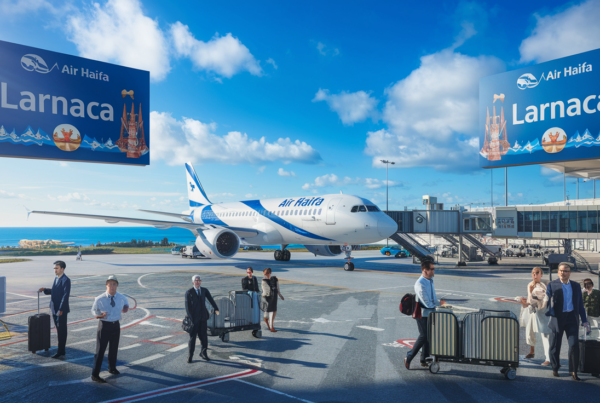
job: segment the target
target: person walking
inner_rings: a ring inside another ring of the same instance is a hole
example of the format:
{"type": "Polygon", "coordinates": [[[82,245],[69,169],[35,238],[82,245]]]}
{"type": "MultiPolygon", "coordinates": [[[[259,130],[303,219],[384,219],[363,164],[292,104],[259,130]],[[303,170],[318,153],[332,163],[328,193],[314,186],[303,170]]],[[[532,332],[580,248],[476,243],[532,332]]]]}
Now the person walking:
{"type": "Polygon", "coordinates": [[[252,267],[248,267],[246,271],[247,275],[246,277],[242,278],[242,290],[247,291],[260,292],[257,278],[253,276],[253,269],[252,267]]]}
{"type": "Polygon", "coordinates": [[[108,345],[108,363],[109,373],[115,375],[121,374],[116,368],[117,360],[117,355],[120,337],[120,321],[122,313],[127,313],[129,309],[129,304],[125,296],[117,292],[118,282],[116,276],[110,275],[106,282],[106,291],[97,297],[94,302],[92,309],[92,314],[99,320],[97,333],[96,348],[91,379],[96,382],[103,383],[107,381],[99,376],[105,352],[108,345]]]}
{"type": "Polygon", "coordinates": [[[588,278],[583,280],[583,302],[586,313],[588,317],[588,322],[594,325],[597,340],[600,340],[600,329],[598,329],[598,322],[600,315],[600,290],[598,290],[593,288],[594,284],[592,280],[588,278]]]}
{"type": "Polygon", "coordinates": [[[262,287],[262,295],[263,299],[266,303],[266,308],[264,314],[264,320],[268,328],[272,332],[278,332],[274,328],[274,321],[277,311],[277,302],[279,297],[283,300],[285,299],[280,292],[278,278],[272,275],[271,277],[272,271],[269,267],[263,270],[264,276],[261,283],[262,287]]]}
{"type": "Polygon", "coordinates": [[[208,341],[207,336],[207,323],[209,316],[208,310],[206,308],[206,299],[210,302],[214,309],[216,314],[219,315],[219,311],[217,306],[208,289],[201,287],[201,279],[199,275],[192,276],[193,287],[186,291],[185,298],[185,307],[187,315],[193,323],[193,328],[189,334],[188,351],[188,363],[192,363],[192,360],[195,349],[196,337],[200,338],[201,347],[200,357],[206,361],[210,360],[207,354],[208,341]]]}
{"type": "Polygon", "coordinates": [[[581,381],[577,374],[577,369],[579,365],[579,321],[580,317],[583,325],[589,332],[589,325],[587,321],[587,316],[584,308],[581,287],[578,283],[570,280],[571,267],[566,263],[561,263],[558,268],[559,279],[550,282],[547,287],[547,295],[550,305],[549,309],[546,315],[550,317],[549,327],[551,331],[550,340],[550,357],[554,376],[559,377],[558,369],[560,368],[560,355],[563,333],[566,333],[568,339],[569,351],[568,355],[569,363],[569,372],[574,380],[581,381]]]}
{"type": "Polygon", "coordinates": [[[540,334],[544,348],[545,360],[541,365],[546,366],[550,365],[550,340],[550,330],[547,324],[548,320],[546,315],[548,299],[546,295],[547,287],[541,281],[543,273],[540,267],[535,267],[532,271],[531,275],[533,281],[528,284],[527,288],[528,296],[526,300],[522,299],[523,312],[521,316],[522,324],[526,329],[526,341],[530,348],[530,353],[524,357],[530,359],[535,357],[536,334],[540,334]]]}
{"type": "Polygon", "coordinates": [[[50,305],[50,309],[55,325],[57,331],[58,345],[57,353],[51,357],[57,359],[66,356],[67,326],[67,317],[70,310],[69,301],[71,285],[71,281],[64,273],[66,266],[65,261],[58,261],[54,262],[55,279],[51,289],[41,287],[38,292],[42,292],[46,295],[51,295],[50,305]]]}
{"type": "Polygon", "coordinates": [[[426,359],[429,355],[429,343],[427,339],[427,321],[430,312],[434,311],[436,306],[444,305],[444,301],[438,302],[433,281],[435,267],[433,261],[426,260],[421,263],[422,274],[416,282],[414,287],[416,299],[422,310],[420,318],[416,318],[419,335],[412,348],[408,353],[404,361],[406,369],[410,369],[410,363],[422,347],[420,361],[422,367],[427,367],[426,359]]]}

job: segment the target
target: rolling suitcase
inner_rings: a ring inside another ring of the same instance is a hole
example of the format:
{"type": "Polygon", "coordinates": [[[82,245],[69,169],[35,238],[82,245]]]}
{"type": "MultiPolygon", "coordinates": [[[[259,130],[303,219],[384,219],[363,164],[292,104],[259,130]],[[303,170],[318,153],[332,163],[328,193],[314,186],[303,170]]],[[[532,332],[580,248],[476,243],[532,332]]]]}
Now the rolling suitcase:
{"type": "Polygon", "coordinates": [[[235,316],[233,321],[235,326],[244,326],[252,324],[252,319],[253,314],[252,309],[252,299],[247,291],[230,291],[230,298],[234,304],[234,308],[235,316]]]}
{"type": "Polygon", "coordinates": [[[430,313],[428,317],[428,338],[431,356],[458,358],[459,354],[459,325],[455,313],[437,310],[430,313]]]}
{"type": "Polygon", "coordinates": [[[461,355],[465,358],[470,359],[482,359],[482,346],[483,342],[482,333],[482,320],[487,317],[493,316],[495,317],[510,318],[515,317],[513,313],[507,310],[501,311],[481,309],[479,311],[466,314],[463,319],[462,334],[461,338],[462,342],[462,351],[461,355]]]}
{"type": "Polygon", "coordinates": [[[587,335],[584,329],[583,338],[579,340],[580,358],[578,371],[581,373],[587,373],[595,375],[600,374],[600,341],[596,340],[587,340],[587,335]]]}
{"type": "Polygon", "coordinates": [[[481,359],[485,360],[509,362],[519,362],[519,323],[515,314],[509,311],[489,311],[481,310],[482,315],[481,324],[481,359]]]}
{"type": "Polygon", "coordinates": [[[36,352],[41,350],[48,351],[50,348],[50,315],[46,314],[39,314],[39,293],[38,291],[38,314],[28,317],[28,350],[35,354],[36,352]]]}

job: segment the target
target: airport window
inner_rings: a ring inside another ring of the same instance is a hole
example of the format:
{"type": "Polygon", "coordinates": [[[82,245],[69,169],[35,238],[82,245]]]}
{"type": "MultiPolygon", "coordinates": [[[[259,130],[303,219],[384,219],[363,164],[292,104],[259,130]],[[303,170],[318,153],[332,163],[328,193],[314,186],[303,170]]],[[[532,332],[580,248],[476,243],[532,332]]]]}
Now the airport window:
{"type": "Polygon", "coordinates": [[[378,207],[370,205],[366,206],[368,211],[371,212],[376,212],[380,211],[378,207]]]}
{"type": "Polygon", "coordinates": [[[593,233],[597,233],[598,231],[597,215],[598,215],[596,210],[591,210],[587,212],[588,214],[588,232],[593,233]]]}
{"type": "Polygon", "coordinates": [[[587,233],[588,231],[588,222],[587,211],[580,211],[582,210],[578,211],[578,218],[579,222],[578,229],[579,232],[587,233]]]}
{"type": "Polygon", "coordinates": [[[524,232],[524,216],[523,212],[517,212],[517,218],[518,228],[518,232],[524,232]]]}
{"type": "Polygon", "coordinates": [[[466,231],[470,231],[470,219],[464,219],[464,230],[466,231]]]}
{"type": "Polygon", "coordinates": [[[550,213],[549,211],[550,219],[550,223],[549,221],[550,226],[549,231],[552,232],[558,232],[558,224],[559,212],[557,211],[551,211],[550,213]]]}
{"type": "Polygon", "coordinates": [[[359,206],[359,212],[365,212],[367,211],[365,206],[364,205],[360,205],[362,206],[359,206]]]}
{"type": "Polygon", "coordinates": [[[569,232],[577,232],[577,211],[569,211],[569,232]]]}
{"type": "Polygon", "coordinates": [[[561,211],[559,217],[559,232],[568,232],[569,230],[568,226],[569,220],[569,212],[567,211],[561,211]]]}
{"type": "Polygon", "coordinates": [[[540,229],[541,219],[541,212],[537,211],[534,211],[533,214],[532,227],[532,231],[535,232],[540,232],[541,228],[540,229]]]}
{"type": "Polygon", "coordinates": [[[358,206],[353,206],[351,210],[352,213],[354,213],[358,211],[358,206]]]}
{"type": "Polygon", "coordinates": [[[541,231],[544,232],[549,232],[550,230],[550,224],[549,220],[550,212],[546,211],[542,211],[544,212],[541,212],[542,226],[541,231]]]}
{"type": "Polygon", "coordinates": [[[525,218],[524,217],[525,227],[524,225],[525,232],[532,232],[533,224],[532,226],[533,216],[533,212],[529,211],[525,211],[527,212],[524,212],[525,218]]]}

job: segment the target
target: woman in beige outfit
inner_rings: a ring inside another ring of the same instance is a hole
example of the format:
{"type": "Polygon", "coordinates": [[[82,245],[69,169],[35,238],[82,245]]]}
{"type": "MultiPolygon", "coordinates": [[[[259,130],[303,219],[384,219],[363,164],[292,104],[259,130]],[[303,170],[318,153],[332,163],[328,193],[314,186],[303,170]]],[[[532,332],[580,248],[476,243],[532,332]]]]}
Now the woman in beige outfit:
{"type": "Polygon", "coordinates": [[[546,366],[550,364],[549,357],[550,359],[549,348],[550,344],[549,340],[550,330],[548,327],[548,318],[545,314],[547,310],[548,300],[546,293],[546,285],[541,281],[543,274],[541,268],[535,267],[531,273],[533,281],[529,283],[527,288],[528,296],[526,300],[522,297],[521,301],[523,308],[521,314],[522,325],[526,328],[526,343],[531,346],[530,353],[524,358],[534,358],[535,354],[536,333],[540,333],[544,349],[545,361],[542,365],[546,366]]]}

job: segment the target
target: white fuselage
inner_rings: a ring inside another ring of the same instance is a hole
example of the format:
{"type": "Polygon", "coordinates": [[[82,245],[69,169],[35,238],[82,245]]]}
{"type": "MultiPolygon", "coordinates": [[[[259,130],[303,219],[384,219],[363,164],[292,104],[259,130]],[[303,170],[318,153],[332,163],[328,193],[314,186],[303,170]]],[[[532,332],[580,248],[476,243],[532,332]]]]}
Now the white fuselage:
{"type": "Polygon", "coordinates": [[[332,195],[256,200],[207,205],[194,208],[192,215],[194,223],[200,223],[225,227],[255,229],[259,234],[241,238],[242,243],[248,245],[281,244],[328,245],[361,244],[376,242],[390,236],[396,232],[397,224],[386,214],[380,211],[372,202],[359,197],[340,194],[332,195]],[[357,212],[351,212],[354,206],[363,206],[353,209],[357,212]]]}

